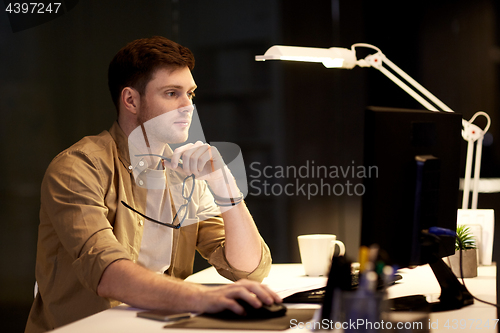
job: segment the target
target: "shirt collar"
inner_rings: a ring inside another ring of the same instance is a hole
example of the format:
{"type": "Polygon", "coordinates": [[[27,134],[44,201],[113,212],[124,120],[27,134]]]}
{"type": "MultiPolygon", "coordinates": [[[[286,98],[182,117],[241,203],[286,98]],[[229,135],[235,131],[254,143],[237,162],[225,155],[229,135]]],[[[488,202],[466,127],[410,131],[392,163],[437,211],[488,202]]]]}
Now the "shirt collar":
{"type": "Polygon", "coordinates": [[[116,144],[119,155],[119,158],[123,165],[127,168],[129,173],[133,172],[132,171],[130,160],[128,144],[128,139],[122,129],[119,125],[117,121],[115,121],[109,131],[116,144]]]}

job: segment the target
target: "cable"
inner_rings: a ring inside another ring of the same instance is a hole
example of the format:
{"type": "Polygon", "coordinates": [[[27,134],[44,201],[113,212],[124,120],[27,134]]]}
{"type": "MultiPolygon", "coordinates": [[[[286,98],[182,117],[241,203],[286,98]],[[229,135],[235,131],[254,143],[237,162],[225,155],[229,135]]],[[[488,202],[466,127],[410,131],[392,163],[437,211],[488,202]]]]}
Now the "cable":
{"type": "Polygon", "coordinates": [[[460,253],[459,258],[460,268],[460,272],[462,283],[462,284],[465,288],[471,295],[474,299],[485,304],[493,306],[497,308],[499,308],[499,305],[494,303],[490,302],[480,299],[472,294],[468,289],[465,284],[463,270],[463,245],[461,239],[457,238],[458,241],[460,245],[460,253]]]}
{"type": "MultiPolygon", "coordinates": [[[[476,300],[483,303],[499,308],[499,305],[488,301],[482,300],[472,294],[468,289],[465,284],[463,270],[463,244],[460,238],[457,237],[456,239],[459,243],[460,252],[459,259],[459,265],[462,284],[469,294],[476,300]]],[[[456,233],[449,229],[437,227],[431,227],[428,229],[428,233],[433,235],[440,236],[449,236],[456,237],[456,233]]]]}
{"type": "Polygon", "coordinates": [[[356,43],[351,46],[351,48],[354,52],[356,47],[360,47],[369,48],[377,51],[378,52],[382,53],[380,49],[377,47],[373,45],[364,43],[356,43]]]}

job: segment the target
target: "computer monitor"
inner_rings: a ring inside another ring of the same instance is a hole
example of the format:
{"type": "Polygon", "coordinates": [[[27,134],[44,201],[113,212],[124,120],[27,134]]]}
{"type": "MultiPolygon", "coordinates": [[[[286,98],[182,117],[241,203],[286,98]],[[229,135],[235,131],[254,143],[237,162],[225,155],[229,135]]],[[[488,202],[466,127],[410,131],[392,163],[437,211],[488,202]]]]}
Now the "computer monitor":
{"type": "Polygon", "coordinates": [[[455,231],[458,206],[462,116],[456,113],[412,110],[376,107],[368,107],[365,114],[364,147],[364,164],[366,169],[371,168],[370,177],[365,178],[364,184],[365,192],[362,198],[362,220],[361,245],[369,246],[377,244],[386,263],[402,268],[413,265],[430,264],[442,288],[441,308],[457,308],[472,303],[472,297],[464,303],[455,299],[456,295],[463,298],[461,284],[440,258],[454,254],[455,237],[439,237],[425,232],[432,227],[439,227],[455,231]]]}
{"type": "MultiPolygon", "coordinates": [[[[364,146],[364,169],[370,169],[370,177],[365,178],[364,185],[365,192],[362,198],[362,229],[361,244],[368,246],[376,242],[382,251],[387,252],[390,263],[402,267],[428,263],[428,258],[423,257],[420,240],[420,231],[433,226],[456,230],[459,187],[459,181],[462,115],[455,113],[412,110],[376,107],[368,107],[365,113],[364,146]],[[420,196],[421,200],[419,208],[417,197],[418,168],[417,159],[425,160],[424,173],[421,177],[423,188],[420,196]]],[[[453,254],[455,240],[451,238],[442,238],[437,255],[441,257],[453,254]]]]}

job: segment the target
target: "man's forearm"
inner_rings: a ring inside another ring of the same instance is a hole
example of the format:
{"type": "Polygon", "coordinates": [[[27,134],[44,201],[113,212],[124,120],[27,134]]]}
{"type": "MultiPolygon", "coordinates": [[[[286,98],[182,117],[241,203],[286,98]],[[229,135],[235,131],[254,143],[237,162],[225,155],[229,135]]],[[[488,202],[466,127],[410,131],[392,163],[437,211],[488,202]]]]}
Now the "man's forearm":
{"type": "Polygon", "coordinates": [[[222,213],[225,227],[226,246],[226,257],[230,264],[235,268],[243,271],[250,272],[254,271],[258,266],[260,262],[262,253],[262,247],[260,235],[254,222],[244,202],[241,203],[222,213]]]}
{"type": "Polygon", "coordinates": [[[99,296],[118,300],[132,306],[144,309],[163,310],[172,313],[190,312],[201,313],[207,312],[214,313],[227,309],[242,315],[245,310],[234,300],[240,298],[257,308],[263,303],[270,304],[274,302],[281,302],[281,298],[266,286],[250,280],[242,279],[233,284],[216,287],[208,287],[187,282],[150,271],[128,260],[119,260],[109,265],[103,274],[97,290],[99,296]]]}
{"type": "Polygon", "coordinates": [[[198,309],[200,293],[200,286],[161,274],[154,273],[128,260],[120,260],[114,262],[107,267],[102,276],[97,290],[100,297],[115,299],[135,307],[146,309],[157,309],[175,312],[196,311],[202,309],[198,309]]]}
{"type": "MultiPolygon", "coordinates": [[[[226,258],[234,268],[247,272],[253,272],[258,266],[260,262],[262,253],[261,237],[250,213],[248,210],[244,201],[242,201],[233,206],[220,206],[222,217],[224,221],[225,235],[226,244],[225,249],[226,258]]],[[[239,197],[240,191],[233,176],[228,168],[225,167],[217,171],[222,175],[215,180],[209,181],[208,184],[213,193],[218,197],[225,198],[224,202],[239,197]]]]}

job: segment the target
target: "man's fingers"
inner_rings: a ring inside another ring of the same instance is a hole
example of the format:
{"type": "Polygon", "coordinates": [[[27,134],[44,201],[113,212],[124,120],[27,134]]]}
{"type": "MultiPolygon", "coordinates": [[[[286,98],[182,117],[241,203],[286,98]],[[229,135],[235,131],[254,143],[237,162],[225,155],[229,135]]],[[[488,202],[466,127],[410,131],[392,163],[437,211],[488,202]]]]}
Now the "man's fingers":
{"type": "MultiPolygon", "coordinates": [[[[164,165],[171,169],[176,170],[179,166],[179,162],[182,158],[182,173],[186,175],[193,175],[200,180],[209,180],[218,181],[222,179],[225,165],[224,161],[217,148],[201,141],[196,141],[198,142],[184,145],[174,150],[170,163],[165,162],[164,165]]],[[[226,194],[227,196],[231,194],[226,194]]]]}
{"type": "Polygon", "coordinates": [[[228,309],[238,314],[244,314],[244,308],[238,303],[238,299],[243,301],[256,308],[258,308],[264,304],[280,303],[282,302],[281,298],[266,285],[245,279],[241,279],[235,283],[219,287],[210,287],[206,290],[207,302],[204,307],[206,312],[210,312],[213,313],[228,309]]]}
{"type": "Polygon", "coordinates": [[[277,303],[281,303],[282,299],[273,291],[266,285],[258,283],[253,281],[243,279],[236,282],[243,285],[246,289],[252,293],[263,303],[268,304],[277,303]]]}
{"type": "Polygon", "coordinates": [[[267,285],[262,285],[263,288],[268,292],[272,299],[272,302],[270,303],[282,303],[282,298],[268,287],[267,285]]]}
{"type": "Polygon", "coordinates": [[[174,169],[178,167],[179,160],[182,159],[183,164],[182,171],[187,175],[193,174],[197,177],[203,177],[220,169],[225,165],[220,154],[216,148],[200,141],[199,141],[194,144],[188,144],[180,147],[175,150],[174,151],[169,168],[174,169]]]}
{"type": "Polygon", "coordinates": [[[211,161],[210,150],[210,146],[207,145],[206,149],[200,153],[196,166],[198,173],[200,173],[208,167],[210,172],[212,172],[212,166],[213,162],[211,161]]]}
{"type": "Polygon", "coordinates": [[[204,304],[205,312],[214,313],[222,311],[228,309],[238,314],[244,314],[244,308],[235,300],[240,299],[248,300],[251,305],[256,296],[250,293],[245,287],[234,284],[224,286],[220,287],[209,287],[205,294],[206,296],[206,303],[204,304]]]}
{"type": "Polygon", "coordinates": [[[174,150],[171,160],[171,165],[172,169],[176,169],[178,165],[180,159],[184,152],[185,151],[191,149],[193,145],[194,144],[190,143],[189,144],[179,147],[178,148],[174,150]]]}
{"type": "MultiPolygon", "coordinates": [[[[171,165],[173,169],[177,168],[179,161],[182,157],[184,163],[184,155],[191,150],[203,145],[203,142],[199,141],[195,142],[197,143],[190,143],[177,148],[174,151],[171,160],[171,165]]],[[[185,167],[185,165],[187,164],[183,163],[185,167]]]]}
{"type": "Polygon", "coordinates": [[[208,154],[209,146],[207,143],[190,150],[183,155],[185,157],[187,153],[189,157],[183,158],[184,162],[187,158],[189,165],[189,171],[191,174],[195,174],[195,176],[199,176],[204,169],[206,165],[209,160],[208,154]]]}

